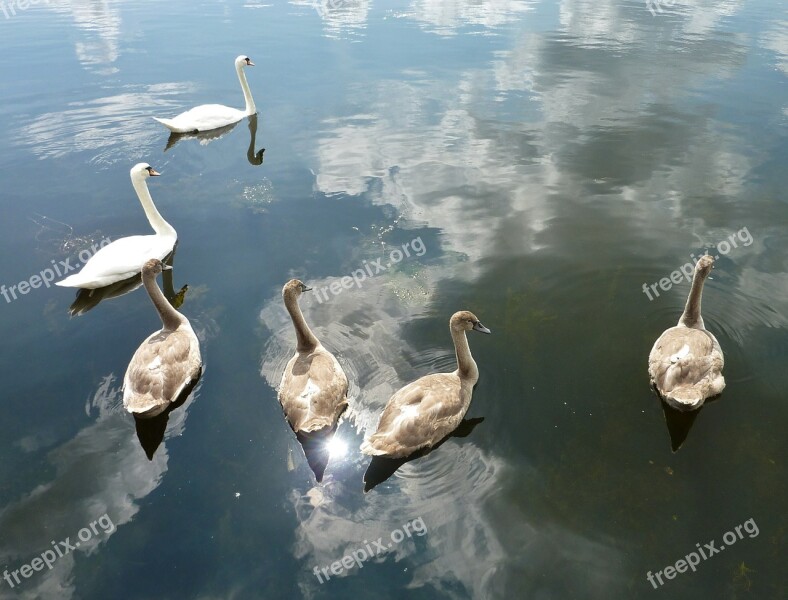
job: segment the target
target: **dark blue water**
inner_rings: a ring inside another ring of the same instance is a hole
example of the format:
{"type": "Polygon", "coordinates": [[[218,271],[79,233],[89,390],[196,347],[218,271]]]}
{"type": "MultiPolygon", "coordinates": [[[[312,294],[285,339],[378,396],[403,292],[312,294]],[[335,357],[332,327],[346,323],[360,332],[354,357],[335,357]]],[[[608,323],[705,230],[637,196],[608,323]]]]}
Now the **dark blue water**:
{"type": "Polygon", "coordinates": [[[0,298],[2,413],[0,422],[0,578],[1,598],[570,598],[773,599],[786,598],[786,384],[788,285],[786,179],[788,17],[778,2],[526,2],[196,2],[43,1],[24,7],[0,4],[0,284],[17,291],[0,298]],[[141,288],[69,317],[73,289],[17,286],[101,241],[150,231],[127,174],[141,160],[163,173],[148,184],[159,211],[179,232],[169,292],[189,286],[182,309],[200,336],[206,371],[192,396],[153,435],[148,452],[121,403],[122,375],[135,348],[159,323],[141,288]],[[357,450],[393,391],[423,374],[455,369],[447,318],[458,309],[471,309],[494,334],[469,338],[481,375],[468,416],[477,425],[364,493],[362,477],[370,461],[357,450]],[[295,337],[281,302],[280,287],[293,276],[327,291],[302,298],[304,314],[325,346],[336,353],[351,381],[351,410],[339,427],[324,480],[318,485],[275,397],[295,337]],[[720,398],[685,419],[665,411],[648,386],[647,355],[656,337],[679,318],[690,284],[661,281],[706,250],[720,257],[703,298],[703,318],[725,351],[727,387],[720,398]],[[216,140],[183,139],[166,151],[167,132],[153,120],[205,102],[244,105],[231,61],[242,52],[255,61],[247,76],[259,111],[256,124],[245,120],[216,140]],[[664,570],[710,543],[722,549],[669,579],[664,570]],[[349,289],[340,279],[379,260],[384,269],[349,289]],[[662,572],[662,585],[649,583],[647,573],[662,572]]]}

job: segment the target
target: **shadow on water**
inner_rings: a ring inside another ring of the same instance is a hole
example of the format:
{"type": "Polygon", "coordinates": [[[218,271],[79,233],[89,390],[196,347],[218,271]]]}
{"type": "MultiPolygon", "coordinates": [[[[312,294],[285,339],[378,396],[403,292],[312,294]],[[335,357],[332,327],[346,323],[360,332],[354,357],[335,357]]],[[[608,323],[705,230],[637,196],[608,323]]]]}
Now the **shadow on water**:
{"type": "Polygon", "coordinates": [[[317,431],[309,432],[294,432],[298,441],[302,448],[308,464],[315,476],[317,483],[321,482],[328,464],[331,450],[330,443],[341,421],[342,414],[347,410],[347,404],[332,428],[326,427],[317,431]]]}
{"type": "Polygon", "coordinates": [[[221,127],[201,132],[197,131],[181,133],[175,132],[171,132],[167,141],[164,152],[169,150],[183,140],[188,139],[195,139],[199,140],[200,144],[204,145],[222,137],[231,131],[237,126],[238,122],[221,127]]]}
{"type": "Polygon", "coordinates": [[[79,316],[84,314],[96,307],[101,301],[116,298],[122,296],[135,290],[142,285],[141,275],[137,274],[129,278],[109,285],[101,288],[91,289],[81,288],[78,290],[75,298],[68,310],[70,316],[79,316]]]}
{"type": "Polygon", "coordinates": [[[183,405],[199,382],[203,372],[201,368],[197,375],[184,389],[176,400],[162,413],[152,418],[141,418],[135,415],[134,417],[137,436],[141,446],[148,459],[152,461],[155,452],[162,443],[169,419],[169,414],[183,405]]]}
{"type": "Polygon", "coordinates": [[[702,406],[697,410],[683,411],[673,408],[660,398],[660,403],[662,407],[671,442],[671,448],[674,453],[678,451],[685,441],[696,419],[706,405],[717,401],[721,395],[718,395],[714,397],[706,400],[702,406]]]}
{"type": "MultiPolygon", "coordinates": [[[[203,145],[220,138],[234,129],[240,121],[235,123],[222,127],[203,132],[171,133],[165,146],[164,153],[173,147],[182,140],[187,139],[197,139],[203,145]]],[[[247,159],[250,164],[254,166],[262,165],[263,163],[265,148],[255,153],[256,137],[258,126],[258,115],[255,114],[248,117],[248,125],[250,133],[250,142],[247,152],[247,159]]]]}
{"type": "Polygon", "coordinates": [[[330,455],[330,448],[329,444],[333,437],[337,429],[339,423],[339,419],[336,424],[332,429],[327,427],[317,431],[311,432],[296,432],[296,437],[304,452],[308,464],[315,476],[317,483],[321,483],[329,461],[330,455]]]}
{"type": "MultiPolygon", "coordinates": [[[[101,288],[91,289],[80,288],[77,292],[76,297],[70,306],[68,310],[70,316],[80,316],[95,308],[100,302],[122,296],[135,290],[142,285],[141,273],[126,279],[101,288]]],[[[182,286],[178,292],[174,291],[173,275],[174,269],[162,271],[162,291],[170,303],[177,309],[183,304],[188,285],[182,286]]],[[[173,266],[175,252],[177,248],[177,243],[171,254],[163,261],[166,265],[173,266]]]]}
{"type": "Polygon", "coordinates": [[[484,417],[469,419],[464,419],[454,431],[430,448],[418,451],[407,457],[394,459],[390,458],[377,456],[373,457],[363,477],[365,493],[370,491],[375,487],[388,479],[403,465],[411,461],[425,456],[438,448],[451,438],[464,438],[470,435],[474,428],[484,420],[484,417]]]}

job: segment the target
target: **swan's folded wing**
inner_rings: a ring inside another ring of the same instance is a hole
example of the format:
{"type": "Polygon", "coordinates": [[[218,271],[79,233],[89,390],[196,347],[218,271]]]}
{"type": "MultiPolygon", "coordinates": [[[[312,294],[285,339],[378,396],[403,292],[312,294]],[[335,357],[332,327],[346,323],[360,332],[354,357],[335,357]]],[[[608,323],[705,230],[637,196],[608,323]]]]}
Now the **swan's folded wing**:
{"type": "Polygon", "coordinates": [[[239,121],[247,115],[241,110],[226,106],[217,104],[209,104],[195,107],[173,118],[170,122],[185,131],[206,131],[226,126],[239,121]]]}
{"type": "Polygon", "coordinates": [[[653,379],[660,391],[667,392],[678,386],[692,386],[722,369],[723,357],[715,338],[707,331],[683,327],[674,327],[664,332],[656,342],[649,356],[649,369],[653,379]]]}
{"type": "Polygon", "coordinates": [[[134,354],[124,378],[124,406],[129,412],[146,413],[158,407],[164,407],[177,399],[179,394],[194,377],[200,366],[199,349],[194,347],[197,338],[190,332],[180,330],[173,332],[159,332],[146,339],[134,354]]]}
{"type": "Polygon", "coordinates": [[[174,241],[155,235],[140,235],[122,238],[111,243],[98,251],[85,265],[78,275],[85,277],[98,277],[112,274],[129,273],[130,276],[140,272],[142,267],[146,261],[152,258],[157,258],[161,260],[172,251],[174,241]]]}
{"type": "Polygon", "coordinates": [[[376,432],[362,444],[362,450],[368,454],[396,456],[403,457],[425,447],[432,446],[451,433],[460,423],[464,415],[460,380],[455,374],[434,374],[422,378],[404,387],[393,395],[383,412],[376,432]]]}
{"type": "Polygon", "coordinates": [[[316,351],[310,354],[298,354],[291,359],[285,369],[279,392],[279,399],[289,423],[294,431],[316,431],[325,427],[332,427],[347,404],[346,397],[348,386],[347,378],[334,356],[327,352],[316,351]]]}

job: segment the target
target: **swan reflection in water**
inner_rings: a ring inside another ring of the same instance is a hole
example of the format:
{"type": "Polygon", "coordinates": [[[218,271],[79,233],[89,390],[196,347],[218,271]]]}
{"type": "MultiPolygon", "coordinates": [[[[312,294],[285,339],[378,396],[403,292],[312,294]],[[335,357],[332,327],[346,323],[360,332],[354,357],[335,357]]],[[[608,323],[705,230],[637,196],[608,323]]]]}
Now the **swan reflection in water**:
{"type": "Polygon", "coordinates": [[[370,491],[375,487],[389,478],[403,465],[411,461],[425,456],[438,448],[451,438],[464,438],[470,435],[477,425],[484,421],[484,417],[468,419],[463,419],[455,430],[432,447],[420,450],[404,458],[391,458],[380,456],[373,457],[363,477],[365,493],[370,491]]]}
{"type": "MultiPolygon", "coordinates": [[[[201,132],[177,133],[172,131],[165,146],[164,153],[182,140],[187,139],[198,139],[201,145],[205,145],[216,139],[220,138],[234,129],[239,122],[236,122],[225,126],[207,131],[201,132]]],[[[247,151],[247,160],[251,165],[256,166],[263,164],[265,147],[255,153],[257,131],[258,127],[258,116],[256,113],[248,117],[248,125],[250,133],[250,142],[247,151]]]]}
{"type": "MultiPolygon", "coordinates": [[[[70,316],[77,316],[82,315],[96,307],[101,301],[116,298],[132,292],[142,285],[141,273],[126,279],[101,288],[91,289],[79,288],[75,299],[70,306],[68,311],[70,316]]],[[[167,270],[162,273],[163,292],[168,301],[177,309],[183,304],[189,285],[184,285],[176,292],[174,288],[173,277],[173,270],[167,270]]],[[[163,260],[164,264],[172,267],[174,263],[174,258],[177,247],[177,242],[171,254],[163,260]]]]}
{"type": "Polygon", "coordinates": [[[308,464],[315,476],[317,482],[321,483],[331,455],[337,456],[346,453],[346,448],[342,441],[334,437],[339,423],[337,423],[334,427],[312,432],[305,432],[301,431],[295,432],[296,438],[302,448],[308,464]]]}
{"type": "Polygon", "coordinates": [[[201,379],[204,370],[204,366],[197,377],[186,387],[175,401],[167,407],[163,413],[151,418],[140,418],[135,415],[134,418],[137,437],[142,448],[149,461],[152,461],[155,453],[163,441],[171,413],[185,404],[187,399],[191,397],[193,392],[201,379]]]}
{"type": "Polygon", "coordinates": [[[674,408],[661,399],[660,400],[669,434],[671,442],[671,448],[674,453],[678,451],[685,441],[697,417],[703,410],[705,406],[716,402],[721,397],[718,395],[709,399],[698,409],[691,411],[684,411],[674,408]]]}

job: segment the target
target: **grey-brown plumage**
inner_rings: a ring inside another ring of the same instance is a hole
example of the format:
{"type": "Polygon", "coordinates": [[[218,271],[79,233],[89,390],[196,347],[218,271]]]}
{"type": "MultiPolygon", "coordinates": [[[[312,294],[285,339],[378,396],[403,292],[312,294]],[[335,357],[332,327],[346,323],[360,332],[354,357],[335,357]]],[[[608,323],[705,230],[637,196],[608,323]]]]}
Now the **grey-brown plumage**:
{"type": "Polygon", "coordinates": [[[293,279],[283,286],[282,294],[285,306],[293,321],[297,339],[296,353],[286,365],[279,388],[278,396],[287,420],[295,433],[310,433],[326,429],[332,430],[347,405],[348,380],[337,359],[325,349],[309,328],[298,305],[298,299],[303,292],[311,290],[299,280],[293,279]]]}
{"type": "Polygon", "coordinates": [[[179,398],[180,394],[199,376],[202,364],[198,340],[188,320],[170,305],[156,283],[156,277],[164,268],[161,260],[153,259],[146,262],[142,270],[143,283],[162,320],[163,328],[152,334],[142,343],[133,356],[125,374],[123,389],[123,403],[126,410],[138,417],[152,417],[158,415],[179,398]]]}
{"type": "Polygon", "coordinates": [[[473,313],[466,311],[459,311],[450,318],[450,332],[455,345],[458,367],[454,372],[427,375],[403,387],[390,398],[382,414],[376,432],[364,441],[361,446],[362,452],[369,455],[402,458],[409,456],[417,451],[432,447],[455,430],[462,420],[471,402],[473,388],[479,377],[478,367],[472,357],[466,336],[466,331],[474,330],[489,334],[490,330],[484,327],[473,313]]]}
{"type": "Polygon", "coordinates": [[[664,400],[671,406],[680,410],[691,410],[699,408],[706,399],[721,393],[726,384],[722,373],[724,362],[722,350],[715,336],[705,328],[701,313],[701,298],[704,281],[712,270],[714,259],[707,255],[700,258],[696,266],[691,289],[685,309],[677,325],[666,330],[656,341],[649,355],[649,372],[652,384],[664,400]]]}

